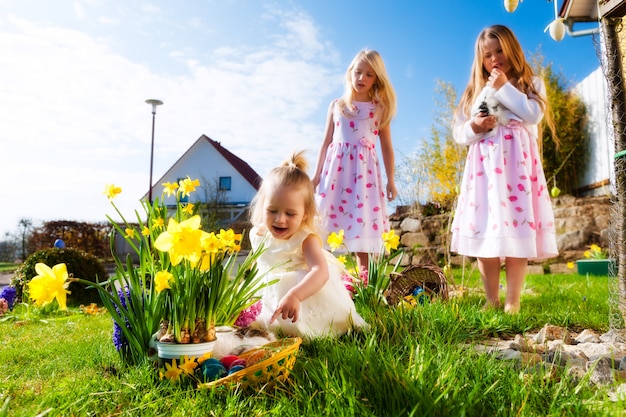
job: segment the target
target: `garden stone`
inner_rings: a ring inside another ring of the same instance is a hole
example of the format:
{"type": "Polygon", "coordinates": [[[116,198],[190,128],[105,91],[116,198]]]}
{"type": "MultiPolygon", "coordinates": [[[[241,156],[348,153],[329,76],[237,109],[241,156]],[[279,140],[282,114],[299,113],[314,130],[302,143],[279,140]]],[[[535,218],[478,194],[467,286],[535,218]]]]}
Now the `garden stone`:
{"type": "Polygon", "coordinates": [[[536,336],[534,340],[535,344],[543,344],[550,341],[561,341],[567,344],[572,344],[573,340],[568,330],[564,328],[557,326],[546,324],[539,332],[536,336]]]}
{"type": "Polygon", "coordinates": [[[599,337],[598,336],[594,331],[587,329],[586,329],[578,335],[574,340],[578,343],[599,343],[600,341],[599,337]]]}
{"type": "Polygon", "coordinates": [[[612,369],[610,362],[608,358],[601,358],[596,361],[587,363],[587,369],[592,371],[590,378],[591,382],[596,385],[605,385],[612,384],[614,380],[613,376],[612,369]]]}
{"type": "Polygon", "coordinates": [[[421,220],[407,217],[408,218],[403,219],[400,225],[400,229],[405,232],[419,232],[421,228],[421,220]]]}
{"type": "Polygon", "coordinates": [[[506,360],[521,361],[522,357],[522,353],[516,350],[512,349],[505,349],[495,353],[496,358],[503,360],[506,360]]]}
{"type": "Polygon", "coordinates": [[[584,367],[582,366],[575,365],[568,367],[566,371],[566,374],[572,378],[575,383],[578,383],[584,379],[586,375],[586,371],[584,367]]]}

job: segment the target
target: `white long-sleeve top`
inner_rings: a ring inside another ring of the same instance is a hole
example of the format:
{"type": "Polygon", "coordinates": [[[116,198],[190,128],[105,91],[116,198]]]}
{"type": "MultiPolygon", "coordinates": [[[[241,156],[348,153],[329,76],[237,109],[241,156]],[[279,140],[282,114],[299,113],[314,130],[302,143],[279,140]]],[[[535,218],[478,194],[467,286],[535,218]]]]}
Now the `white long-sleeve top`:
{"type": "MultiPolygon", "coordinates": [[[[500,110],[507,113],[509,120],[516,120],[522,122],[532,137],[536,139],[538,135],[538,125],[544,114],[539,101],[537,101],[535,95],[527,95],[519,90],[507,81],[495,94],[495,97],[501,105],[500,110]]],[[[471,126],[471,118],[468,119],[461,109],[456,109],[453,122],[453,136],[455,141],[460,144],[468,145],[482,139],[495,135],[497,129],[487,132],[475,133],[471,126]]],[[[541,96],[545,97],[546,91],[544,81],[540,78],[534,75],[533,80],[533,84],[535,88],[541,96]]]]}

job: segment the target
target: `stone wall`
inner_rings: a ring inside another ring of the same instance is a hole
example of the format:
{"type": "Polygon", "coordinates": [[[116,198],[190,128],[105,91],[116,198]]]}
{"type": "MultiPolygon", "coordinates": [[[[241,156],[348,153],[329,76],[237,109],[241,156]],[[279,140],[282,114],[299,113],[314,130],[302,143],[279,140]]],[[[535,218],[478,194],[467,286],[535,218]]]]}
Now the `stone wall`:
{"type": "MultiPolygon", "coordinates": [[[[564,196],[553,199],[559,257],[544,262],[545,266],[553,264],[562,264],[582,258],[585,250],[593,243],[600,245],[604,249],[608,248],[608,232],[611,214],[611,201],[609,196],[601,196],[577,198],[570,196],[564,196]]],[[[400,237],[401,246],[405,248],[402,265],[430,263],[445,264],[444,260],[449,258],[452,266],[462,266],[462,257],[449,253],[450,234],[448,228],[451,221],[451,213],[445,213],[426,216],[422,215],[420,208],[402,206],[397,208],[395,213],[390,216],[391,226],[400,237]]]]}

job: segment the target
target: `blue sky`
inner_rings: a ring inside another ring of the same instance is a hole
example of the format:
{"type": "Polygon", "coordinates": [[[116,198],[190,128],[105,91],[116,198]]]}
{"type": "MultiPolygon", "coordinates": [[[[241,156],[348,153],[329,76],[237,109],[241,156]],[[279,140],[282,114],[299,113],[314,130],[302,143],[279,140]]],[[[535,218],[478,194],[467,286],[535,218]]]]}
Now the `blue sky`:
{"type": "Polygon", "coordinates": [[[311,165],[316,160],[329,102],[342,93],[342,75],[354,55],[364,47],[380,51],[398,96],[398,114],[391,127],[397,159],[416,150],[429,135],[437,79],[448,82],[461,92],[468,78],[476,35],[484,27],[498,22],[513,28],[528,55],[538,51],[574,85],[599,66],[594,37],[582,36],[554,42],[544,30],[554,17],[554,3],[543,0],[524,0],[513,14],[505,11],[501,1],[426,1],[320,0],[300,1],[228,0],[132,1],[98,0],[3,0],[0,4],[0,65],[3,81],[0,85],[0,166],[2,213],[0,220],[0,235],[16,231],[19,218],[31,218],[35,224],[49,220],[104,221],[113,210],[102,193],[108,182],[121,186],[124,192],[115,201],[130,219],[148,185],[152,114],[146,98],[162,99],[165,104],[157,108],[153,179],[157,179],[204,133],[247,161],[262,176],[294,150],[308,149],[311,165]]]}

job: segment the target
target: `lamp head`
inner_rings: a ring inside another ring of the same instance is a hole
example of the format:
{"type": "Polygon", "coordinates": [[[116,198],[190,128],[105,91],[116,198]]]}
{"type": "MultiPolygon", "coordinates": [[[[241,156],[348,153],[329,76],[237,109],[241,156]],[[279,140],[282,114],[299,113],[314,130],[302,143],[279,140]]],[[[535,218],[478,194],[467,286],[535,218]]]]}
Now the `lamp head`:
{"type": "Polygon", "coordinates": [[[152,107],[152,112],[153,114],[156,113],[156,107],[163,104],[163,101],[156,99],[149,99],[145,100],[146,103],[151,105],[152,107]]]}

